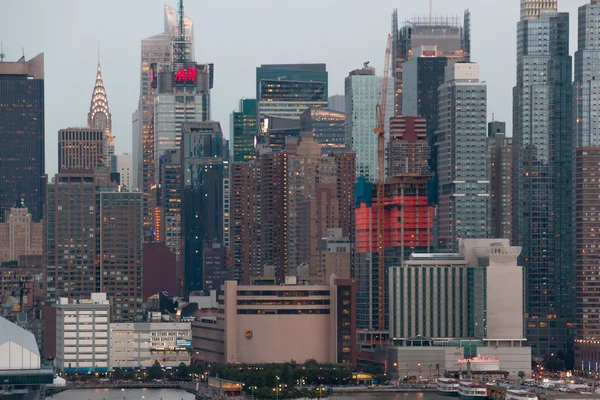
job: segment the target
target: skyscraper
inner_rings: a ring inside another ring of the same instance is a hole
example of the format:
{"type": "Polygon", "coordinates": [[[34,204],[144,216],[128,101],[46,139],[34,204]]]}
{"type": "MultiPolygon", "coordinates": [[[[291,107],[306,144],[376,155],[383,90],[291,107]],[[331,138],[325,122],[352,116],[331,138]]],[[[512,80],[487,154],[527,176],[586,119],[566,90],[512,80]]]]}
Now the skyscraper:
{"type": "Polygon", "coordinates": [[[232,162],[246,162],[251,161],[255,158],[254,145],[255,138],[258,133],[256,99],[241,99],[239,104],[238,111],[234,111],[231,115],[230,128],[230,153],[232,157],[232,162]]]}
{"type": "Polygon", "coordinates": [[[69,128],[59,130],[58,135],[58,171],[59,173],[65,170],[92,170],[96,168],[99,163],[106,163],[108,155],[107,148],[108,133],[105,129],[95,128],[69,128]]]}
{"type": "Polygon", "coordinates": [[[429,155],[429,145],[427,141],[426,132],[427,121],[422,117],[409,117],[395,116],[390,119],[390,140],[388,152],[388,175],[391,177],[402,175],[413,175],[428,176],[430,175],[428,163],[429,155]]]}
{"type": "Polygon", "coordinates": [[[578,48],[575,54],[575,81],[573,85],[574,117],[573,126],[576,143],[575,174],[575,274],[576,314],[575,369],[594,373],[598,371],[597,366],[599,361],[597,340],[600,336],[600,309],[599,288],[595,276],[600,265],[597,247],[597,222],[600,215],[600,203],[598,196],[600,185],[600,134],[598,110],[600,84],[600,32],[596,29],[600,23],[600,1],[592,0],[590,4],[579,7],[578,18],[578,48]]]}
{"type": "MultiPolygon", "coordinates": [[[[345,95],[346,119],[345,128],[346,150],[356,152],[356,177],[364,176],[368,181],[376,181],[378,176],[377,149],[377,137],[374,133],[374,129],[377,125],[376,106],[381,100],[382,78],[375,75],[375,68],[366,65],[361,69],[352,70],[345,79],[345,95]]],[[[392,90],[389,88],[386,115],[390,117],[393,116],[392,90]]],[[[386,147],[389,140],[389,117],[385,119],[386,147]]]]}
{"type": "Polygon", "coordinates": [[[267,64],[256,68],[256,90],[259,114],[297,119],[308,107],[323,108],[327,106],[328,94],[328,75],[325,64],[267,64]]]}
{"type": "Polygon", "coordinates": [[[112,134],[112,119],[109,108],[106,92],[101,73],[100,60],[98,60],[97,75],[90,105],[90,111],[88,114],[88,128],[104,131],[105,141],[104,145],[106,146],[105,153],[105,162],[110,166],[111,160],[115,150],[114,143],[114,138],[112,134]]]}
{"type": "Polygon", "coordinates": [[[44,237],[43,222],[32,222],[32,216],[24,203],[23,199],[19,199],[7,214],[6,222],[0,224],[0,264],[9,261],[18,261],[19,265],[23,266],[24,261],[20,261],[21,257],[26,256],[43,256],[44,252],[44,237]]]}
{"type": "Polygon", "coordinates": [[[162,209],[161,214],[161,224],[160,229],[156,237],[157,241],[164,242],[169,249],[174,252],[179,260],[181,241],[181,195],[182,191],[181,182],[181,150],[168,150],[159,158],[160,162],[159,166],[160,180],[160,201],[162,209]]]}
{"type": "Polygon", "coordinates": [[[513,237],[512,221],[513,195],[513,137],[506,137],[506,123],[497,121],[493,121],[488,124],[488,149],[491,197],[490,204],[491,212],[491,237],[511,239],[511,242],[517,242],[513,237]]]}
{"type": "Polygon", "coordinates": [[[566,352],[568,340],[568,323],[572,313],[572,288],[573,283],[572,252],[572,212],[571,207],[572,185],[571,168],[573,145],[571,135],[571,58],[569,54],[569,19],[567,13],[557,13],[557,1],[521,0],[521,17],[517,30],[517,84],[513,91],[513,127],[515,192],[513,229],[516,233],[517,245],[523,247],[522,260],[527,276],[526,333],[534,356],[540,356],[546,353],[566,352]]]}
{"type": "MultiPolygon", "coordinates": [[[[466,9],[462,23],[458,17],[417,17],[411,20],[406,20],[403,26],[399,28],[398,11],[394,10],[392,14],[392,75],[394,82],[395,115],[405,115],[403,103],[404,83],[415,82],[411,79],[403,77],[404,70],[403,63],[422,53],[416,50],[420,47],[436,47],[436,57],[447,57],[449,63],[460,61],[470,61],[470,12],[466,9]]],[[[428,115],[420,114],[429,120],[431,119],[428,115]]]]}
{"type": "Polygon", "coordinates": [[[32,220],[36,222],[40,221],[43,215],[43,194],[45,167],[44,142],[44,58],[43,53],[28,61],[23,57],[17,62],[0,62],[0,222],[5,222],[6,214],[19,198],[23,198],[32,214],[32,220]]]}
{"type": "MultiPolygon", "coordinates": [[[[140,97],[137,113],[133,113],[133,138],[134,154],[138,156],[134,163],[138,172],[138,176],[141,180],[137,182],[138,188],[142,190],[144,194],[145,225],[149,228],[153,223],[153,207],[151,207],[151,188],[155,183],[156,163],[154,121],[154,99],[157,93],[157,79],[158,65],[164,63],[169,64],[174,61],[174,50],[179,34],[177,15],[177,11],[165,4],[164,31],[156,35],[143,39],[141,45],[140,97]]],[[[184,16],[184,39],[188,44],[187,61],[194,60],[194,48],[193,23],[191,18],[184,16]]]]}
{"type": "Polygon", "coordinates": [[[207,121],[186,124],[184,128],[181,144],[181,171],[182,179],[181,214],[182,224],[181,231],[185,281],[187,293],[197,290],[202,290],[204,281],[202,276],[203,254],[205,248],[215,241],[223,244],[223,232],[224,220],[223,205],[224,179],[229,175],[228,154],[228,148],[223,136],[219,122],[207,121]]]}
{"type": "Polygon", "coordinates": [[[47,285],[46,304],[53,305],[59,297],[83,299],[93,292],[106,292],[113,306],[112,318],[116,320],[140,320],[142,315],[142,240],[142,193],[120,191],[115,183],[111,182],[109,169],[101,165],[95,170],[66,170],[56,175],[53,182],[47,185],[46,213],[47,263],[46,267],[47,285]]]}
{"type": "Polygon", "coordinates": [[[321,147],[322,154],[327,154],[330,152],[345,152],[345,113],[321,108],[315,108],[309,107],[300,117],[300,127],[301,131],[312,132],[316,140],[321,147]]]}
{"type": "Polygon", "coordinates": [[[438,244],[440,248],[452,252],[458,252],[458,239],[467,239],[488,238],[490,233],[489,205],[490,188],[488,177],[486,120],[487,116],[487,84],[479,80],[479,65],[475,63],[456,63],[446,67],[446,83],[439,88],[439,116],[437,136],[439,184],[439,221],[438,244]]]}
{"type": "Polygon", "coordinates": [[[118,173],[120,181],[120,186],[129,190],[135,190],[134,182],[133,165],[133,156],[127,153],[123,153],[125,154],[113,155],[111,163],[111,172],[118,173]]]}

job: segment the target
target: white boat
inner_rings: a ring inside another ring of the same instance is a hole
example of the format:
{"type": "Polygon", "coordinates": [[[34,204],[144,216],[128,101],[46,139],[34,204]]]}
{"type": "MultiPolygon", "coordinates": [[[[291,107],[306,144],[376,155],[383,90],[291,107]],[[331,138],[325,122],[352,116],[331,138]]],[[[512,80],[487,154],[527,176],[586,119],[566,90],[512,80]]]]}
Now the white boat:
{"type": "Polygon", "coordinates": [[[442,395],[451,396],[458,396],[458,391],[459,381],[455,379],[449,378],[441,377],[437,378],[436,385],[438,393],[442,395]]]}
{"type": "Polygon", "coordinates": [[[506,393],[506,400],[538,400],[538,399],[537,395],[533,392],[521,389],[508,389],[506,393]]]}
{"type": "Polygon", "coordinates": [[[478,400],[487,399],[487,389],[485,385],[469,381],[460,381],[458,390],[459,394],[462,399],[474,400],[478,400]]]}

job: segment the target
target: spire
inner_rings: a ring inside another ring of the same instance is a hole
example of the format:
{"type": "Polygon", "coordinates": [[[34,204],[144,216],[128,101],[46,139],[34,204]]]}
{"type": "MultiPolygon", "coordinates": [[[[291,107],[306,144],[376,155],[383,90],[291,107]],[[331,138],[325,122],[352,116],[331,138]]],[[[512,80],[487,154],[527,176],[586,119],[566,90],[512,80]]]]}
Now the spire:
{"type": "Polygon", "coordinates": [[[111,116],[109,109],[105,88],[104,87],[101,69],[99,49],[98,50],[98,55],[97,74],[92,96],[90,107],[90,111],[88,115],[88,127],[102,129],[106,130],[110,133],[112,131],[111,126],[111,116]]]}

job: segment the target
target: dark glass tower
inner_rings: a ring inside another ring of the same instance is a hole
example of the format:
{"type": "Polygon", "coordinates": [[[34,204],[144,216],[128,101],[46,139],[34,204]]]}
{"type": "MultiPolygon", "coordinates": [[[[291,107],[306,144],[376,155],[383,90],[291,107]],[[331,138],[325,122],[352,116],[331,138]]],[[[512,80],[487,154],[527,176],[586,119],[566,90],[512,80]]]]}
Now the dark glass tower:
{"type": "Polygon", "coordinates": [[[203,281],[202,270],[204,249],[214,242],[223,244],[224,222],[224,181],[228,174],[228,149],[218,122],[210,121],[185,124],[181,142],[182,182],[182,249],[184,262],[185,286],[186,293],[203,289],[203,281]]]}
{"type": "Polygon", "coordinates": [[[571,132],[571,58],[569,54],[569,18],[567,13],[557,13],[556,1],[521,0],[521,19],[518,24],[517,41],[517,84],[514,90],[513,111],[515,158],[515,182],[516,196],[513,228],[516,232],[517,244],[523,247],[521,262],[527,272],[526,331],[528,342],[535,356],[551,353],[566,352],[568,343],[568,327],[573,315],[572,287],[574,274],[572,256],[573,241],[572,234],[572,162],[573,144],[571,132]]]}
{"type": "Polygon", "coordinates": [[[45,173],[44,142],[44,57],[43,53],[26,62],[23,56],[18,62],[0,62],[0,222],[4,222],[6,214],[19,198],[23,198],[32,216],[33,221],[39,221],[43,215],[43,177],[45,173]]]}
{"type": "Polygon", "coordinates": [[[231,153],[233,162],[248,162],[255,159],[254,142],[257,132],[257,103],[255,99],[240,99],[239,111],[234,111],[231,115],[231,124],[230,122],[231,131],[230,138],[232,139],[230,153],[231,153]]]}

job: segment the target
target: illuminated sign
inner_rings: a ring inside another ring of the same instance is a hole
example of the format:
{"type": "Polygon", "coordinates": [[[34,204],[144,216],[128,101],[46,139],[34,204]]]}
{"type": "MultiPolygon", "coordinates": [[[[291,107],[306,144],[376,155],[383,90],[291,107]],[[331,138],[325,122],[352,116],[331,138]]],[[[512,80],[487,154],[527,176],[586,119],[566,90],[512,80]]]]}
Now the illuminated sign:
{"type": "Polygon", "coordinates": [[[192,67],[188,68],[180,67],[175,73],[174,78],[175,82],[195,82],[196,77],[197,69],[196,67],[192,67]]]}
{"type": "Polygon", "coordinates": [[[176,338],[176,347],[181,348],[191,349],[192,347],[192,343],[191,339],[183,338],[178,338],[180,337],[176,338]]]}

